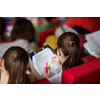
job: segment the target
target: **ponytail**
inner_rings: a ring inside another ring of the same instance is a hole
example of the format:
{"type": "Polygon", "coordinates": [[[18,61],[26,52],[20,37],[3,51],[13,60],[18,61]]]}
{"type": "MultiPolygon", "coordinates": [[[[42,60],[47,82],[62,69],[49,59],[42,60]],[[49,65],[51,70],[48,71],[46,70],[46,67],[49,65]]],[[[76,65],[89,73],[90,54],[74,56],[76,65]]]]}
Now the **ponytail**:
{"type": "Polygon", "coordinates": [[[28,55],[27,54],[27,53],[23,48],[19,47],[15,46],[17,47],[12,47],[7,50],[3,56],[4,61],[4,65],[5,69],[8,73],[9,75],[8,84],[20,84],[29,83],[30,81],[27,75],[26,74],[26,70],[29,59],[28,55]]]}
{"type": "Polygon", "coordinates": [[[27,63],[25,66],[25,63],[22,57],[21,56],[17,56],[12,63],[11,66],[13,66],[9,71],[9,78],[10,76],[8,83],[9,84],[24,84],[26,79],[26,71],[27,63]]]}
{"type": "Polygon", "coordinates": [[[63,33],[58,39],[57,44],[57,45],[59,49],[60,47],[64,55],[67,59],[65,61],[62,66],[62,70],[64,70],[74,67],[78,65],[83,64],[83,62],[80,56],[79,50],[80,42],[79,37],[74,33],[68,32],[63,33]]]}
{"type": "Polygon", "coordinates": [[[79,50],[75,43],[73,44],[72,45],[69,52],[68,57],[63,64],[62,69],[65,70],[73,67],[77,65],[80,59],[81,62],[79,50]]]}

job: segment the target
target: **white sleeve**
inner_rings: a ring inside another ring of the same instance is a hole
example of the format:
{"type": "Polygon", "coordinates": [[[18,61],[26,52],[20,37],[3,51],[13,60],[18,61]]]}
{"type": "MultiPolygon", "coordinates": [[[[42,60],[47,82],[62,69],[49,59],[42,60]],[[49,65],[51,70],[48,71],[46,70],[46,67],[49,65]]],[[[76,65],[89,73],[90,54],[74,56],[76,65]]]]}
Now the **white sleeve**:
{"type": "MultiPolygon", "coordinates": [[[[0,59],[2,59],[4,53],[4,49],[0,48],[0,59]]],[[[1,46],[0,45],[0,47],[1,47],[1,46]]]]}
{"type": "Polygon", "coordinates": [[[57,74],[53,76],[48,79],[52,84],[61,84],[61,74],[57,74]]]}
{"type": "Polygon", "coordinates": [[[97,57],[96,53],[98,53],[96,51],[89,42],[85,42],[87,43],[84,43],[84,48],[92,55],[96,57],[97,57]]]}
{"type": "Polygon", "coordinates": [[[0,59],[2,59],[2,55],[0,51],[0,59]]]}

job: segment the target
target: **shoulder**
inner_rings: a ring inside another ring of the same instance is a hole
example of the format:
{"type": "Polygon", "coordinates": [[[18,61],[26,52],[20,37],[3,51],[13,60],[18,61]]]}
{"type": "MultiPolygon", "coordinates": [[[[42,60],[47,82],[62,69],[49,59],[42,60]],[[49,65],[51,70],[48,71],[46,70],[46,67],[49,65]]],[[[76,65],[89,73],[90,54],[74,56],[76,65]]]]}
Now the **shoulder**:
{"type": "Polygon", "coordinates": [[[28,70],[26,70],[26,73],[29,79],[30,79],[30,83],[35,82],[35,79],[32,73],[28,70]]]}
{"type": "Polygon", "coordinates": [[[32,51],[33,49],[33,51],[38,49],[39,47],[37,43],[33,42],[29,43],[28,42],[25,48],[26,51],[32,51]]]}

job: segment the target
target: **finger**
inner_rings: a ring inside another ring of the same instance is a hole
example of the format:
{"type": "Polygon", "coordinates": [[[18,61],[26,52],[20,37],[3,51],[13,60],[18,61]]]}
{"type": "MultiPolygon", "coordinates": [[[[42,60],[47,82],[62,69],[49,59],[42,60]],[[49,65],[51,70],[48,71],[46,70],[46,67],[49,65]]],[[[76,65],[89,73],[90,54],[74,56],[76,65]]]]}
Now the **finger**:
{"type": "Polygon", "coordinates": [[[55,62],[55,58],[53,58],[51,60],[53,64],[55,62]]]}
{"type": "Polygon", "coordinates": [[[56,56],[55,54],[54,57],[58,58],[57,54],[56,56]]]}
{"type": "Polygon", "coordinates": [[[53,64],[53,56],[51,59],[51,60],[53,64]]]}
{"type": "Polygon", "coordinates": [[[49,66],[48,73],[49,75],[50,73],[50,68],[49,66]]]}
{"type": "Polygon", "coordinates": [[[45,71],[45,67],[43,67],[43,72],[42,70],[43,74],[45,71]]]}
{"type": "Polygon", "coordinates": [[[31,51],[28,52],[30,53],[34,51],[35,50],[31,50],[31,51]]]}
{"type": "Polygon", "coordinates": [[[53,59],[58,57],[55,56],[51,58],[53,58],[53,59]]]}
{"type": "Polygon", "coordinates": [[[45,67],[43,69],[45,72],[45,67]]]}
{"type": "Polygon", "coordinates": [[[55,55],[51,58],[58,58],[57,55],[55,55]]]}
{"type": "Polygon", "coordinates": [[[45,67],[43,67],[43,70],[41,74],[42,76],[45,72],[45,67]]]}
{"type": "Polygon", "coordinates": [[[56,60],[52,59],[52,63],[56,62],[54,61],[56,60]]]}

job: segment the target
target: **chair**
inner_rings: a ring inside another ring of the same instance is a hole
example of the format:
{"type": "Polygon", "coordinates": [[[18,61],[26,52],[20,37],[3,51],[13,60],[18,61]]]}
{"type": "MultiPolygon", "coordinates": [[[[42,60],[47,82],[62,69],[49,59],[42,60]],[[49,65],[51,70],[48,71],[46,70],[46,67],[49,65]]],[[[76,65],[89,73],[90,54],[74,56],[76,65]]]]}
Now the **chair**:
{"type": "Polygon", "coordinates": [[[37,80],[34,82],[30,84],[51,84],[45,77],[44,79],[37,80]]]}
{"type": "Polygon", "coordinates": [[[90,62],[74,67],[69,69],[62,72],[62,82],[60,83],[65,84],[100,84],[100,58],[98,59],[94,58],[96,57],[90,56],[86,56],[88,57],[82,58],[87,60],[90,62]]]}
{"type": "Polygon", "coordinates": [[[85,36],[81,34],[78,34],[78,36],[80,40],[80,52],[82,56],[86,56],[85,55],[83,51],[83,46],[86,41],[85,38],[85,36]]]}

